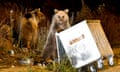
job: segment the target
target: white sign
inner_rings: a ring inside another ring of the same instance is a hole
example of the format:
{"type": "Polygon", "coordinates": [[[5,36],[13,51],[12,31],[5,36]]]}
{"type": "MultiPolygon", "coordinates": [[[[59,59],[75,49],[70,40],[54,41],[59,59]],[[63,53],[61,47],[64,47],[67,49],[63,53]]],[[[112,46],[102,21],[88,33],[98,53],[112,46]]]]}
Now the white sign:
{"type": "MultiPolygon", "coordinates": [[[[85,20],[75,25],[70,28],[63,31],[57,34],[56,34],[59,38],[62,44],[66,54],[67,54],[68,57],[73,67],[78,68],[84,66],[97,60],[101,57],[100,53],[94,40],[88,26],[87,25],[86,21],[85,20]]],[[[58,48],[60,48],[59,45],[58,48]]],[[[60,52],[59,50],[58,52],[60,52]]]]}

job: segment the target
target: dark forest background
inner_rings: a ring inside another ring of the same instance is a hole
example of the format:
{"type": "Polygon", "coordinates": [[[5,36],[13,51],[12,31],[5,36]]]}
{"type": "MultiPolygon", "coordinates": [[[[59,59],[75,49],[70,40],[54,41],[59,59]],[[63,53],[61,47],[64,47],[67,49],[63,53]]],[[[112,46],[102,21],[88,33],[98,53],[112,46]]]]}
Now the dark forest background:
{"type": "MultiPolygon", "coordinates": [[[[8,2],[12,3],[16,3],[19,7],[32,8],[36,8],[40,7],[40,8],[44,9],[44,6],[47,6],[53,8],[57,8],[61,9],[68,8],[73,11],[77,11],[81,9],[82,3],[81,1],[83,1],[81,0],[28,0],[30,1],[26,0],[0,0],[0,4],[5,5],[5,3],[10,3],[8,2]]],[[[85,5],[86,3],[91,10],[96,10],[94,9],[99,8],[97,7],[103,3],[105,4],[106,9],[110,11],[111,12],[115,13],[116,14],[120,14],[120,4],[119,6],[120,1],[118,0],[83,0],[85,3],[85,5]]]]}
{"type": "Polygon", "coordinates": [[[53,14],[53,11],[55,8],[60,9],[64,9],[68,8],[70,10],[69,14],[70,18],[73,12],[74,14],[74,20],[73,24],[81,21],[85,19],[100,19],[103,27],[108,38],[108,39],[110,42],[112,46],[119,46],[120,44],[120,21],[119,23],[120,15],[120,0],[0,0],[0,23],[7,22],[4,20],[8,20],[5,18],[9,16],[9,12],[11,9],[16,12],[14,12],[16,18],[20,17],[19,16],[19,14],[22,10],[23,13],[27,10],[38,8],[42,9],[41,10],[46,16],[50,21],[53,14]]]}

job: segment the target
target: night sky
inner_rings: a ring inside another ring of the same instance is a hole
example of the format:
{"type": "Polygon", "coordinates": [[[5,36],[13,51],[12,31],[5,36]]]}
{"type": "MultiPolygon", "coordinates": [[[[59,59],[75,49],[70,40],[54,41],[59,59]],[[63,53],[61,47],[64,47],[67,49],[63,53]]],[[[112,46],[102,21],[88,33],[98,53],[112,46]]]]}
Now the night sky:
{"type": "MultiPolygon", "coordinates": [[[[75,11],[80,10],[82,5],[81,0],[0,0],[0,2],[1,4],[9,2],[14,3],[18,3],[16,4],[27,8],[31,7],[34,8],[39,8],[37,7],[42,8],[46,7],[47,9],[47,7],[50,8],[54,8],[63,9],[68,8],[73,11],[75,11]]],[[[106,6],[105,5],[106,9],[107,9],[111,12],[120,14],[120,0],[82,0],[84,1],[87,6],[88,4],[88,6],[91,10],[95,10],[100,4],[104,3],[106,6]]]]}

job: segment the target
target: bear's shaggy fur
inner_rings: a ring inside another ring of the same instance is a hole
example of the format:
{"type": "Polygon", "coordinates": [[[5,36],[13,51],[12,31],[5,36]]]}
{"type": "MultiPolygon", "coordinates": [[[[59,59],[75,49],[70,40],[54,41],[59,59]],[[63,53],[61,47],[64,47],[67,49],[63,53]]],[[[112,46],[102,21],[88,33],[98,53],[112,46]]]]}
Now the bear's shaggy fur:
{"type": "Polygon", "coordinates": [[[24,17],[22,17],[21,21],[22,19],[21,24],[21,35],[22,43],[23,47],[32,48],[36,48],[37,47],[38,39],[39,29],[40,25],[44,20],[45,22],[45,15],[39,10],[41,9],[36,9],[24,15],[24,17]]]}
{"type": "Polygon", "coordinates": [[[70,27],[69,21],[68,10],[68,9],[63,10],[59,10],[55,9],[54,11],[55,13],[52,19],[52,21],[48,35],[47,40],[44,46],[44,48],[42,52],[42,58],[46,60],[49,59],[55,59],[57,56],[57,48],[56,44],[55,33],[58,32],[62,31],[70,27]]]}
{"type": "Polygon", "coordinates": [[[0,28],[0,52],[4,52],[7,51],[5,52],[12,50],[13,46],[12,48],[12,38],[11,29],[9,25],[5,24],[3,24],[0,28]]]}

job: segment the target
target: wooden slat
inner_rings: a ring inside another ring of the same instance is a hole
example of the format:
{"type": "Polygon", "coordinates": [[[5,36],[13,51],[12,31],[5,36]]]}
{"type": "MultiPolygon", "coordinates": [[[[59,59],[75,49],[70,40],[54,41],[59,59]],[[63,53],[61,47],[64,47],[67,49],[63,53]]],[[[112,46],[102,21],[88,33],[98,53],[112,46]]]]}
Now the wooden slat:
{"type": "Polygon", "coordinates": [[[87,20],[87,23],[90,29],[96,43],[100,51],[101,55],[106,57],[110,55],[114,55],[113,52],[113,51],[111,47],[109,42],[108,41],[103,29],[101,25],[100,20],[87,20]]]}

